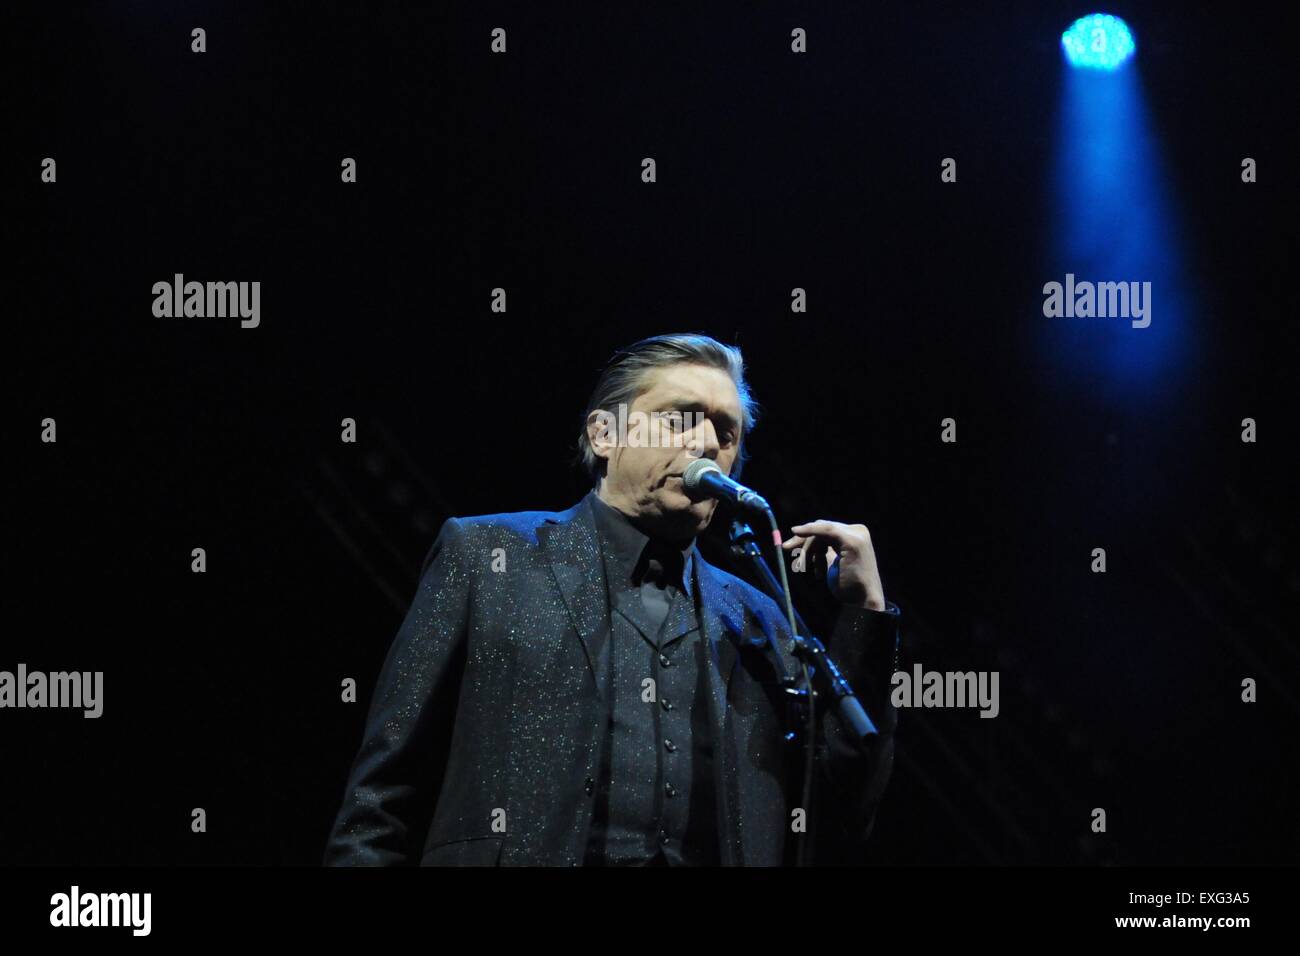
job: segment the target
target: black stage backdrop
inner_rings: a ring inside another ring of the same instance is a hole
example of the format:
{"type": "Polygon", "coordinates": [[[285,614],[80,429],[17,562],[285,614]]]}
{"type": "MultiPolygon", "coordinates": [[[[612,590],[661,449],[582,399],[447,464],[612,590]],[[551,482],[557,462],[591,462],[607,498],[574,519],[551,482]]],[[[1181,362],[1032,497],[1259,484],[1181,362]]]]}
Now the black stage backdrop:
{"type": "MultiPolygon", "coordinates": [[[[613,348],[659,332],[699,330],[743,348],[763,412],[745,479],[771,499],[784,526],[824,516],[871,527],[889,596],[904,611],[904,668],[999,671],[1000,711],[904,709],[895,770],[865,864],[1252,864],[1294,862],[1300,853],[1293,743],[1300,713],[1300,535],[1294,498],[1296,315],[1293,43],[1268,5],[1111,4],[1136,32],[1146,182],[1163,197],[1164,218],[1145,236],[1177,257],[1155,284],[1152,327],[1120,338],[1108,321],[1044,317],[1043,286],[1071,270],[1052,252],[1080,212],[1056,178],[1066,142],[1061,31],[1087,8],[1054,0],[994,5],[861,4],[117,4],[7,8],[10,84],[7,355],[6,620],[0,669],[103,671],[105,712],[4,710],[3,864],[313,864],[319,862],[380,664],[414,591],[419,565],[446,516],[568,507],[587,490],[571,461],[584,400],[613,348]],[[260,281],[260,320],[154,317],[152,285],[179,273],[196,281],[260,281]],[[807,30],[808,53],[791,52],[791,29],[807,30]],[[343,679],[357,680],[360,700],[340,702],[343,679]],[[506,29],[507,53],[490,52],[493,28],[506,29]],[[1258,182],[1242,182],[1242,158],[1257,160],[1258,182]],[[57,160],[57,182],[41,182],[43,158],[57,160]],[[943,158],[957,159],[957,182],[941,181],[943,158]],[[1258,702],[1241,701],[1243,679],[1257,680],[1258,702]],[[341,182],[343,158],[356,159],[357,182],[341,182]],[[206,549],[207,572],[191,572],[193,548],[206,549]],[[193,28],[206,29],[206,53],[191,52],[193,28]],[[191,832],[193,809],[206,810],[207,833],[191,832]],[[1106,809],[1106,833],[1092,832],[1092,809],[1106,809]],[[955,419],[957,442],[940,441],[943,419],[955,419]],[[341,441],[342,419],[355,419],[357,442],[341,441]],[[1093,573],[1093,548],[1106,549],[1107,572],[1093,573]],[[642,182],[643,158],[656,159],[657,181],[642,182]]],[[[830,599],[795,575],[796,599],[810,620],[825,623],[830,599]]],[[[742,575],[712,533],[704,553],[742,575]]]]}

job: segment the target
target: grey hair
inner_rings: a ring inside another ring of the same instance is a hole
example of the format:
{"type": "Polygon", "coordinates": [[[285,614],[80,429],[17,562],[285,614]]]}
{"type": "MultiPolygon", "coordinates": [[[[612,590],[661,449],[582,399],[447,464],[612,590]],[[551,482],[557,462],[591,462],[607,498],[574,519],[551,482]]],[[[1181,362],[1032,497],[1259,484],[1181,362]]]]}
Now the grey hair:
{"type": "Polygon", "coordinates": [[[744,440],[758,421],[759,406],[752,396],[744,375],[745,369],[742,353],[738,347],[726,345],[702,333],[677,333],[650,337],[615,351],[601,372],[583,415],[578,448],[578,461],[594,482],[598,482],[605,472],[606,463],[593,449],[587,432],[587,417],[597,409],[613,410],[623,403],[630,407],[637,396],[644,392],[647,373],[655,369],[677,364],[699,364],[727,371],[736,386],[740,399],[742,417],[737,456],[731,471],[732,477],[738,477],[748,457],[744,440]]]}

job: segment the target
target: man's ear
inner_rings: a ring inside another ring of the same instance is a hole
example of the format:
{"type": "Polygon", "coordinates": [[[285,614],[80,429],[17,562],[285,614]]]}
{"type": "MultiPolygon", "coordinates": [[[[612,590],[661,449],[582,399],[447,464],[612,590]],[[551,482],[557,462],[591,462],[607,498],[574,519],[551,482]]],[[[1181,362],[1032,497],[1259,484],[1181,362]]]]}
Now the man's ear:
{"type": "Polygon", "coordinates": [[[617,444],[616,419],[614,415],[602,409],[596,409],[589,413],[587,420],[587,433],[589,442],[595,454],[602,459],[608,460],[617,444]]]}

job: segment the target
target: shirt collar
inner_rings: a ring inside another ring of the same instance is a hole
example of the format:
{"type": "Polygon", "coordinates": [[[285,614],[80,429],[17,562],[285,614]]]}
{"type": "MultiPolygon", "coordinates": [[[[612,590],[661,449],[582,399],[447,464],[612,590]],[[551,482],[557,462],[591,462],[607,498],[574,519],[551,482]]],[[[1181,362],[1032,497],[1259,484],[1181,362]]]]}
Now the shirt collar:
{"type": "MultiPolygon", "coordinates": [[[[633,579],[633,573],[643,552],[652,539],[633,524],[625,514],[607,503],[593,490],[587,495],[591,500],[591,505],[598,533],[602,541],[611,570],[616,568],[620,580],[630,583],[633,579]]],[[[691,559],[696,542],[692,539],[680,548],[684,581],[679,584],[689,592],[692,569],[691,559]]]]}

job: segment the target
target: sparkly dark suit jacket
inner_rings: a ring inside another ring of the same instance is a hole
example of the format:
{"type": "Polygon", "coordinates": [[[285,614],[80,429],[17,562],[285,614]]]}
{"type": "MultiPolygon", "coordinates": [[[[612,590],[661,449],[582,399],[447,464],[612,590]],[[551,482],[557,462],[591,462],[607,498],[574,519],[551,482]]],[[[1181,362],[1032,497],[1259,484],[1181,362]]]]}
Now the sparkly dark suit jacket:
{"type": "MultiPolygon", "coordinates": [[[[609,633],[607,592],[591,506],[585,500],[564,512],[530,512],[447,519],[425,560],[418,590],[381,669],[365,729],[324,854],[325,865],[578,865],[583,860],[594,808],[590,782],[597,769],[608,691],[594,664],[609,633]]],[[[780,865],[792,862],[802,749],[785,742],[787,707],[773,656],[779,654],[789,674],[798,674],[783,613],[768,595],[705,561],[696,547],[693,558],[706,648],[720,858],[723,865],[780,865]]],[[[851,861],[873,828],[877,807],[891,772],[896,714],[888,698],[898,644],[898,608],[892,604],[883,612],[843,606],[827,646],[881,733],[866,747],[850,741],[834,712],[820,713],[813,806],[805,816],[817,840],[851,861]]]]}

